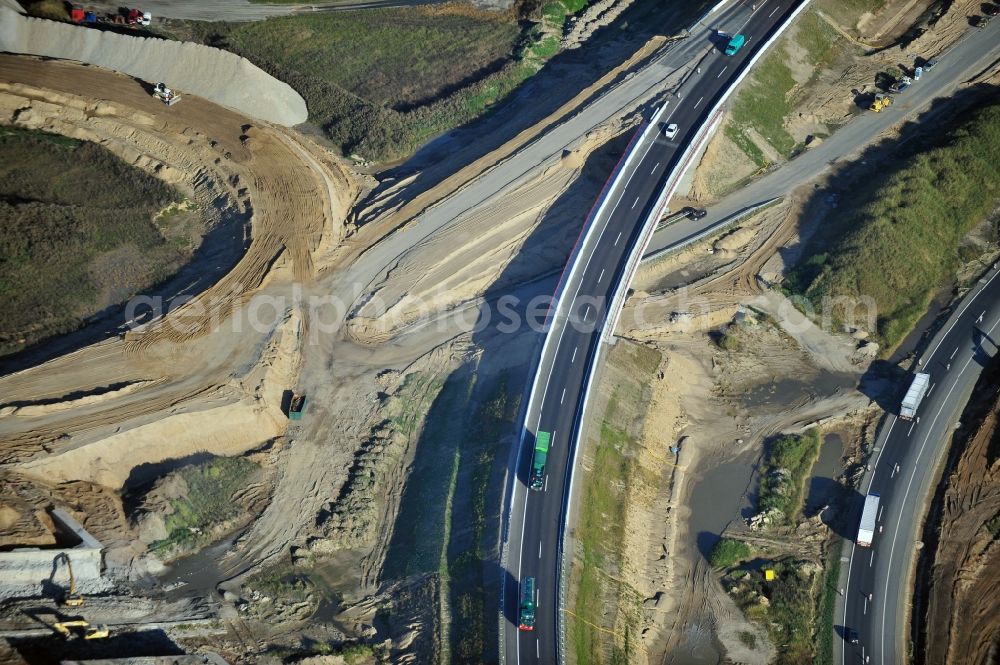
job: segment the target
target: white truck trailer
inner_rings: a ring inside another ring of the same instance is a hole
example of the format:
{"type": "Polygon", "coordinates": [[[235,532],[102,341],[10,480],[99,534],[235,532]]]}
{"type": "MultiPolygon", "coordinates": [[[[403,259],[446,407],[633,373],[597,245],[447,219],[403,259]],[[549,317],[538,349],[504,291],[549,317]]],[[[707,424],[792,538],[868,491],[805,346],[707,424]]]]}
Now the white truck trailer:
{"type": "Polygon", "coordinates": [[[871,493],[866,496],[861,519],[856,540],[857,545],[865,547],[870,547],[873,541],[879,507],[879,503],[880,495],[876,493],[871,493]]]}
{"type": "Polygon", "coordinates": [[[920,403],[928,391],[930,384],[930,375],[926,373],[916,373],[902,401],[900,411],[900,417],[905,420],[912,420],[920,403]]]}

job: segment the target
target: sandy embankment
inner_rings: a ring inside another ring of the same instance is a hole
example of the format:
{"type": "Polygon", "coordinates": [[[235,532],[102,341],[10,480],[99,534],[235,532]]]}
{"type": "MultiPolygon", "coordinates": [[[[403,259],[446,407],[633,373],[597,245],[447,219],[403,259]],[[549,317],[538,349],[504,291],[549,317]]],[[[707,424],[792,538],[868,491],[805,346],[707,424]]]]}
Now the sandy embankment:
{"type": "Polygon", "coordinates": [[[84,479],[119,488],[134,467],[203,452],[228,455],[245,451],[283,433],[287,422],[279,407],[283,391],[296,386],[300,317],[288,304],[278,314],[289,318],[276,329],[234,325],[246,319],[249,299],[265,286],[285,298],[291,280],[307,285],[315,276],[314,256],[341,242],[345,232],[344,217],[358,189],[351,178],[305,140],[274,126],[259,124],[191,95],[169,109],[148,95],[134,79],[94,68],[6,55],[0,61],[0,116],[7,122],[98,142],[129,162],[175,184],[197,201],[214,224],[227,214],[250,220],[251,242],[234,268],[191,301],[123,341],[111,340],[0,379],[0,394],[19,409],[7,409],[0,421],[0,455],[9,462],[23,462],[28,473],[61,480],[84,479]]]}
{"type": "Polygon", "coordinates": [[[249,117],[288,126],[304,122],[308,115],[303,98],[288,85],[271,76],[245,59],[227,51],[192,43],[125,35],[42,19],[21,16],[8,8],[0,6],[0,51],[78,61],[135,76],[151,84],[162,81],[182,94],[192,94],[237,111],[249,117]]]}

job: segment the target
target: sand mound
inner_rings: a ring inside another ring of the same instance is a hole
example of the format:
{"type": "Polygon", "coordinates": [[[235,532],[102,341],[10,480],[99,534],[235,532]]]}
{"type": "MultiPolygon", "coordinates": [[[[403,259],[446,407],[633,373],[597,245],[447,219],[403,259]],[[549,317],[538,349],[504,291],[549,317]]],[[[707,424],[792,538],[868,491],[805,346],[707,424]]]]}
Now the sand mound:
{"type": "Polygon", "coordinates": [[[150,82],[164,81],[182,93],[190,93],[241,112],[250,117],[289,126],[304,122],[308,115],[304,99],[288,85],[274,78],[245,59],[223,50],[192,43],[124,35],[41,19],[23,17],[8,8],[0,6],[0,51],[79,61],[126,73],[150,82]]]}

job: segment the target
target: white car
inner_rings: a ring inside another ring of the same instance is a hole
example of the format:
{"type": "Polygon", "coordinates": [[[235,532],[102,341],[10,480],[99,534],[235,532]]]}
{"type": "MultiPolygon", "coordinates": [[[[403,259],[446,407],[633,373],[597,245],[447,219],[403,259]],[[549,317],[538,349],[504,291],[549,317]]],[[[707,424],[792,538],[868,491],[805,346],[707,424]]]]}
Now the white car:
{"type": "Polygon", "coordinates": [[[669,124],[664,128],[663,133],[666,138],[671,139],[675,137],[679,129],[677,124],[669,124]]]}

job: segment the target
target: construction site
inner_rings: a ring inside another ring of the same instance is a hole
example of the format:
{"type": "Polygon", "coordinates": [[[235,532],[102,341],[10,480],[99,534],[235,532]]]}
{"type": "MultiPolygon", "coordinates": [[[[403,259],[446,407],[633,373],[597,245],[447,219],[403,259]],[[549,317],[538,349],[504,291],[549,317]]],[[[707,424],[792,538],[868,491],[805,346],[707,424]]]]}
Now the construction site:
{"type": "MultiPolygon", "coordinates": [[[[511,333],[479,324],[504,296],[527,302],[551,291],[587,214],[652,101],[691,72],[661,65],[692,8],[640,43],[607,37],[642,0],[592,2],[557,36],[567,53],[482,125],[459,129],[433,151],[384,168],[340,154],[308,121],[307,103],[294,88],[243,57],[220,48],[129,33],[161,20],[158,12],[75,8],[68,22],[23,16],[17,3],[0,2],[0,125],[99,144],[129,165],[171,186],[181,202],[169,205],[196,218],[188,260],[174,275],[109,308],[86,313],[79,328],[35,342],[28,330],[0,366],[0,663],[363,663],[496,662],[495,616],[502,485],[539,339],[526,325],[511,333]],[[582,62],[596,51],[615,64],[597,73],[582,62]],[[534,103],[546,85],[561,103],[552,108],[534,103]]],[[[878,401],[858,383],[884,352],[865,330],[831,331],[807,324],[776,285],[805,238],[837,211],[835,193],[878,170],[872,163],[814,174],[722,232],[642,264],[617,327],[620,348],[600,377],[588,460],[592,463],[610,403],[624,410],[647,479],[622,494],[625,566],[600,584],[607,631],[642,635],[627,663],[772,662],[775,645],[730,599],[706,559],[699,533],[735,528],[765,438],[818,426],[843,443],[825,473],[838,479],[871,441],[878,401]],[[694,510],[704,478],[734,488],[707,516],[694,510]],[[641,378],[633,403],[616,389],[641,378]]],[[[816,147],[857,114],[880,113],[907,93],[874,92],[876,75],[894,63],[900,51],[840,54],[813,70],[794,33],[785,44],[800,95],[783,125],[796,144],[816,147]]],[[[773,140],[729,114],[670,206],[695,215],[768,172],[793,163],[773,140]]],[[[892,44],[941,3],[889,0],[851,26],[816,10],[844,43],[892,44]]],[[[974,3],[955,1],[907,46],[916,53],[941,54],[963,36],[974,3]]],[[[759,535],[821,566],[829,535],[818,518],[786,533],[759,535]]],[[[949,613],[947,567],[991,560],[986,552],[938,551],[928,613],[949,613]]],[[[1000,83],[997,65],[957,84],[970,107],[1000,83]]],[[[929,637],[928,649],[955,650],[962,627],[929,637]]],[[[900,124],[870,140],[906,142],[918,131],[900,124]]],[[[986,416],[966,456],[995,433],[994,414],[986,416]]],[[[994,261],[997,245],[986,241],[975,261],[994,261]]]]}

